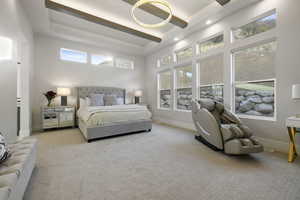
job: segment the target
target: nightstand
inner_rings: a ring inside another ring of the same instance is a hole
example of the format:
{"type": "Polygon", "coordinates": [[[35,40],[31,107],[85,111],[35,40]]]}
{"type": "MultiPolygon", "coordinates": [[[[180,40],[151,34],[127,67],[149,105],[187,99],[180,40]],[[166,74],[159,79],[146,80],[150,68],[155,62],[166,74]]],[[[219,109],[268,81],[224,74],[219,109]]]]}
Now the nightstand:
{"type": "Polygon", "coordinates": [[[298,154],[297,153],[295,138],[297,132],[297,128],[300,128],[300,118],[294,117],[289,117],[286,121],[286,126],[288,127],[288,131],[290,139],[289,154],[288,158],[288,162],[293,162],[296,158],[298,154]]]}
{"type": "Polygon", "coordinates": [[[54,107],[42,107],[42,127],[44,130],[49,129],[59,128],[74,127],[75,125],[75,110],[76,110],[74,106],[56,106],[54,107]]]}

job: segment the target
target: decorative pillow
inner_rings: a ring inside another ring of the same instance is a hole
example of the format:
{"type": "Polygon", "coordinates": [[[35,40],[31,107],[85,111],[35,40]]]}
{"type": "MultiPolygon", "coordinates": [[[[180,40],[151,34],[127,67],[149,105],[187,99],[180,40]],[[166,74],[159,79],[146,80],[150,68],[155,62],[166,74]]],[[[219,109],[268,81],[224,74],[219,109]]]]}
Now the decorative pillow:
{"type": "Polygon", "coordinates": [[[0,135],[0,164],[6,161],[7,159],[11,157],[11,152],[10,154],[8,147],[7,149],[7,145],[4,137],[1,132],[0,135]]]}
{"type": "Polygon", "coordinates": [[[90,97],[91,106],[104,106],[104,95],[102,94],[91,94],[90,97]]]}
{"type": "Polygon", "coordinates": [[[91,106],[91,99],[88,97],[85,98],[86,104],[87,106],[91,106]]]}
{"type": "Polygon", "coordinates": [[[104,96],[105,107],[106,106],[118,105],[117,104],[117,99],[116,95],[108,95],[104,96]]]}
{"type": "Polygon", "coordinates": [[[124,98],[122,98],[118,97],[117,100],[117,105],[124,105],[124,98]]]}
{"type": "Polygon", "coordinates": [[[86,100],[81,98],[80,99],[80,107],[83,108],[87,106],[86,100]]]}

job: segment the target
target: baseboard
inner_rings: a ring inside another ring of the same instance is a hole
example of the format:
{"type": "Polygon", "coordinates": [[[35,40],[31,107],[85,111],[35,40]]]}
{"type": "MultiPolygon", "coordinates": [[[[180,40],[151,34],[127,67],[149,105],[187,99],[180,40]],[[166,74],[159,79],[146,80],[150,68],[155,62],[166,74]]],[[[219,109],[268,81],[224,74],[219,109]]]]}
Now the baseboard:
{"type": "MultiPolygon", "coordinates": [[[[257,137],[260,142],[264,145],[266,151],[271,152],[277,152],[288,153],[289,147],[289,143],[283,141],[271,139],[269,138],[257,137]]],[[[170,126],[172,127],[185,129],[191,131],[196,132],[196,130],[194,124],[192,123],[185,122],[167,119],[162,118],[158,117],[155,117],[153,120],[154,122],[170,126]]],[[[300,149],[300,147],[298,144],[297,149],[300,149]]]]}

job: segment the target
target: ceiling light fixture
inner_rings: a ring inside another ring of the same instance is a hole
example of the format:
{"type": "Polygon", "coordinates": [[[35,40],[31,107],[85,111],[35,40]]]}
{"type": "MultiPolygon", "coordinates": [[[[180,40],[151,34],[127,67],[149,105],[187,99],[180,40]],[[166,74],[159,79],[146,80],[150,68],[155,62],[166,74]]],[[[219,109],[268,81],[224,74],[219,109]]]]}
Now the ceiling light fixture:
{"type": "Polygon", "coordinates": [[[136,23],[143,27],[148,28],[158,28],[164,26],[170,22],[173,16],[173,11],[172,7],[169,2],[168,2],[164,0],[141,0],[137,2],[136,3],[133,7],[131,11],[132,18],[134,19],[136,23]],[[159,23],[155,24],[148,24],[144,23],[137,19],[137,18],[134,14],[135,9],[136,9],[141,6],[147,4],[151,4],[149,3],[154,3],[159,4],[166,7],[168,10],[169,15],[167,19],[159,23]]]}

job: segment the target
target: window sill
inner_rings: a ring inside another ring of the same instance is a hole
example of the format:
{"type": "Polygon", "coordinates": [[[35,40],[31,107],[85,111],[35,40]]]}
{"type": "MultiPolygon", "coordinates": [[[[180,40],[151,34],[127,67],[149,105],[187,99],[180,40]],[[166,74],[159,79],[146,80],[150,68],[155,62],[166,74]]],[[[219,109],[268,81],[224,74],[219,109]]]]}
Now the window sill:
{"type": "Polygon", "coordinates": [[[238,117],[242,119],[248,119],[259,120],[268,121],[275,122],[277,121],[276,117],[269,117],[259,116],[255,116],[245,115],[237,114],[238,117]]]}
{"type": "Polygon", "coordinates": [[[193,111],[189,110],[184,110],[176,109],[173,111],[180,112],[191,113],[193,111]]]}
{"type": "Polygon", "coordinates": [[[171,111],[171,109],[165,108],[157,108],[158,111],[171,111]]]}

